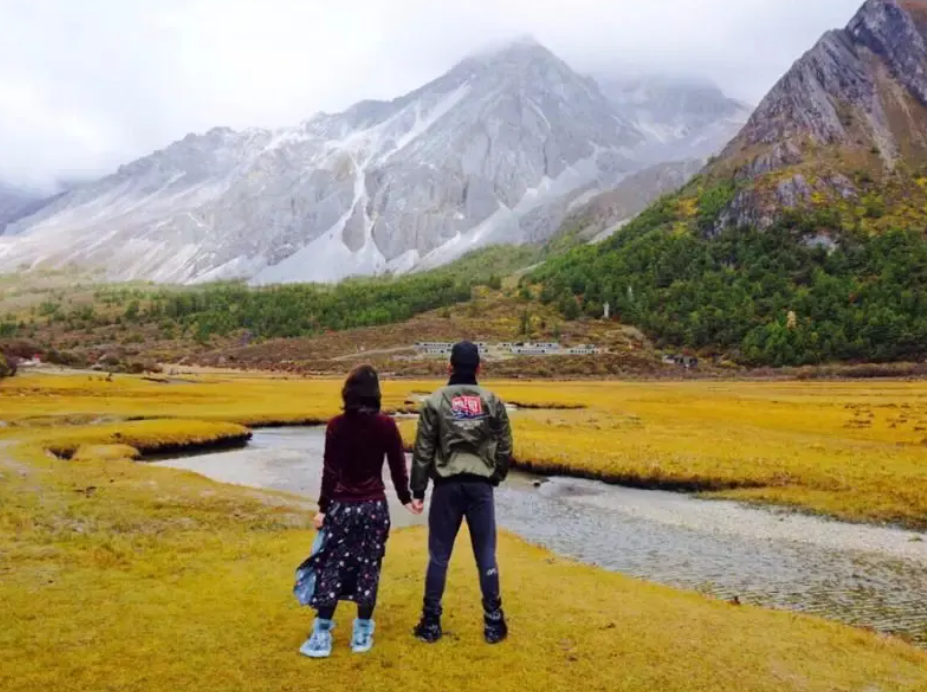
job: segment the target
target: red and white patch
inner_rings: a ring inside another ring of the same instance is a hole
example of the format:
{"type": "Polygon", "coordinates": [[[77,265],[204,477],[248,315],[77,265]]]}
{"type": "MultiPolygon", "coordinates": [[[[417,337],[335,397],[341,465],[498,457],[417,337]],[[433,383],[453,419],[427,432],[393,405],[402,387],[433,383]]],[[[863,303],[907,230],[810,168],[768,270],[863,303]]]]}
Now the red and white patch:
{"type": "Polygon", "coordinates": [[[474,396],[460,395],[452,398],[451,402],[452,406],[452,412],[456,418],[471,418],[480,417],[484,414],[482,400],[479,396],[474,396]]]}

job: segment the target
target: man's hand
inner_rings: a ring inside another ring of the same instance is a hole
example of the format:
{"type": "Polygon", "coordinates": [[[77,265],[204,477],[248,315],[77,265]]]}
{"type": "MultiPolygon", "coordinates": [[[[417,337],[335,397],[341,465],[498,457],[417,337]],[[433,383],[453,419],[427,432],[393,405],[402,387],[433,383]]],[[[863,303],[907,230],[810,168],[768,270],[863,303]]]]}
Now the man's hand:
{"type": "Polygon", "coordinates": [[[410,512],[415,515],[422,515],[424,508],[424,501],[415,499],[410,503],[404,506],[408,509],[409,513],[410,512]]]}
{"type": "Polygon", "coordinates": [[[313,524],[316,530],[320,530],[323,528],[326,514],[320,512],[315,515],[313,520],[313,524]]]}

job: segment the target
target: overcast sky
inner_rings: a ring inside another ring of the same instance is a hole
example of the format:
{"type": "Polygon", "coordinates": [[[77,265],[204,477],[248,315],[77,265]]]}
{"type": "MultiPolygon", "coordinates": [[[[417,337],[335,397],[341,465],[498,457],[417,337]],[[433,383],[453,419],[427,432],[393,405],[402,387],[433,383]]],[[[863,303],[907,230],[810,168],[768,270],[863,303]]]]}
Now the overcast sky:
{"type": "Polygon", "coordinates": [[[470,52],[517,35],[531,34],[579,70],[646,70],[711,77],[730,94],[755,104],[786,69],[828,29],[846,25],[862,0],[52,0],[0,0],[0,180],[44,185],[57,178],[98,176],[187,134],[220,125],[272,127],[295,124],[320,110],[337,111],[362,98],[393,98],[439,75],[470,52]]]}

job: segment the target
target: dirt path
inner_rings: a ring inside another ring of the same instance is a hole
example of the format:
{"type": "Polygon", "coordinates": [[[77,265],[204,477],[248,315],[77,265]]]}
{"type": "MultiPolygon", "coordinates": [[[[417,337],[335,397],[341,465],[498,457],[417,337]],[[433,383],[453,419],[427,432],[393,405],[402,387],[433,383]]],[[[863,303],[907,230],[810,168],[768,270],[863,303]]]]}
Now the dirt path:
{"type": "Polygon", "coordinates": [[[376,355],[389,355],[406,351],[412,351],[413,347],[407,346],[384,349],[373,349],[351,353],[330,359],[335,362],[343,362],[358,357],[376,355]]]}

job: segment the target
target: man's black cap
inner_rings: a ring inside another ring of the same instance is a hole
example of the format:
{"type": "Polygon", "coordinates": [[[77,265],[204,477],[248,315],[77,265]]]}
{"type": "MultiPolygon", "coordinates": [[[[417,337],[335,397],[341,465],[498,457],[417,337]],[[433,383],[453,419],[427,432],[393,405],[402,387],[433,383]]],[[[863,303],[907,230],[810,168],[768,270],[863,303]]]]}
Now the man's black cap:
{"type": "Polygon", "coordinates": [[[452,349],[450,362],[452,367],[465,370],[475,370],[480,364],[480,355],[479,348],[474,344],[468,341],[462,341],[455,344],[452,349]]]}

